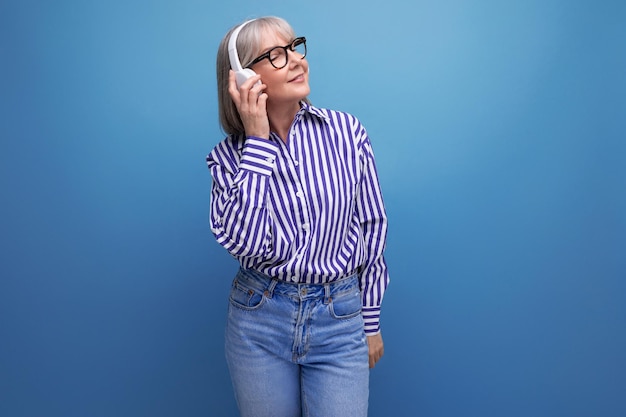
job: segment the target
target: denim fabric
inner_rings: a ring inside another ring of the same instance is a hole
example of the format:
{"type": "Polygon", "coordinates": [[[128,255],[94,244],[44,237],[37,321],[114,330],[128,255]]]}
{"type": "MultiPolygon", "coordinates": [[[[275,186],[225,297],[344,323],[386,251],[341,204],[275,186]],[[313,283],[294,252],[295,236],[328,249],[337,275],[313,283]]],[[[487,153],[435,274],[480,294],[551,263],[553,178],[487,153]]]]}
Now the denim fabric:
{"type": "Polygon", "coordinates": [[[327,284],[293,284],[273,279],[255,271],[241,269],[234,279],[231,290],[225,341],[226,357],[241,417],[365,417],[367,413],[369,386],[368,350],[361,313],[361,298],[357,275],[327,284]]]}

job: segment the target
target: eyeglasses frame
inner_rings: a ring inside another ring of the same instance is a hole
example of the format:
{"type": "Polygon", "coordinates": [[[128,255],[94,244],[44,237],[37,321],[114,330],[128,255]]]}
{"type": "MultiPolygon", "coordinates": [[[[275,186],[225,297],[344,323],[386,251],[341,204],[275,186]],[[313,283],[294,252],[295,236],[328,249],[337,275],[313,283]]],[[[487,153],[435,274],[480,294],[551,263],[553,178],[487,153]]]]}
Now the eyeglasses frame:
{"type": "Polygon", "coordinates": [[[296,43],[301,42],[304,46],[304,53],[300,59],[303,59],[307,54],[306,37],[302,36],[303,37],[297,37],[287,45],[283,46],[277,46],[272,48],[266,52],[254,59],[251,63],[246,66],[246,68],[251,68],[255,64],[267,58],[270,63],[274,68],[278,69],[282,69],[287,65],[289,61],[289,57],[288,50],[295,51],[296,43]],[[284,49],[286,57],[285,64],[282,66],[278,67],[274,64],[270,58],[272,51],[278,49],[284,49]]]}

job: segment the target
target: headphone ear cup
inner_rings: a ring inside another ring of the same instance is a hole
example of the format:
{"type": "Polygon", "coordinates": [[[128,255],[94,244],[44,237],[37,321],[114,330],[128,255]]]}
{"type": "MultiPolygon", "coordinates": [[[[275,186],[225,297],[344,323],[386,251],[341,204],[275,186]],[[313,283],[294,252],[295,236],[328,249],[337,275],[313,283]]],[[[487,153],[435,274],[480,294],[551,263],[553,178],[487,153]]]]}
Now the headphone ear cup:
{"type": "Polygon", "coordinates": [[[256,73],[252,70],[248,68],[245,68],[235,73],[237,86],[240,87],[247,79],[252,77],[256,75],[256,73]]]}

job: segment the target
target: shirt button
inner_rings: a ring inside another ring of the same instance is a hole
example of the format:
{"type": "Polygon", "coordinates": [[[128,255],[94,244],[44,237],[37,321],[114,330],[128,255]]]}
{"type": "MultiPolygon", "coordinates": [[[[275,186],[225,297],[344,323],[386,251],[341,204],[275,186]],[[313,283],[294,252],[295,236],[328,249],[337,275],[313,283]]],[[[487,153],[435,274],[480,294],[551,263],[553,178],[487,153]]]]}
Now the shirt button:
{"type": "Polygon", "coordinates": [[[266,160],[267,162],[272,163],[274,162],[274,158],[270,157],[267,157],[266,160]]]}
{"type": "Polygon", "coordinates": [[[309,224],[308,223],[304,223],[302,226],[303,231],[304,230],[308,230],[309,226],[309,224]]]}
{"type": "Polygon", "coordinates": [[[299,165],[299,162],[298,161],[294,161],[294,165],[297,166],[299,165]]]}
{"type": "Polygon", "coordinates": [[[290,281],[296,282],[297,281],[297,277],[296,276],[292,276],[290,279],[292,280],[290,281]]]}
{"type": "Polygon", "coordinates": [[[303,197],[303,193],[302,191],[298,191],[296,194],[297,197],[303,197]]]}

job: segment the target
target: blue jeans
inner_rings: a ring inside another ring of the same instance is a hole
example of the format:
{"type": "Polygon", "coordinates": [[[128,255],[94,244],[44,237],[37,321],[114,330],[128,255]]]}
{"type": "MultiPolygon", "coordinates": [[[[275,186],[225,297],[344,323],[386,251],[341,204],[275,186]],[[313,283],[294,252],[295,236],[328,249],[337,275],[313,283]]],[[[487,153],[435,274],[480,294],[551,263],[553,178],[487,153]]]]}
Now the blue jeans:
{"type": "Polygon", "coordinates": [[[255,271],[241,269],[232,283],[225,339],[226,357],[241,417],[365,417],[367,413],[369,388],[368,350],[361,313],[361,298],[358,279],[356,275],[328,284],[294,284],[276,280],[255,271]]]}

